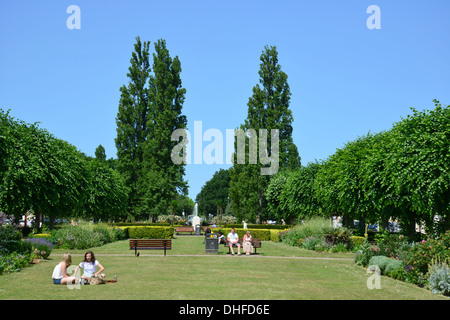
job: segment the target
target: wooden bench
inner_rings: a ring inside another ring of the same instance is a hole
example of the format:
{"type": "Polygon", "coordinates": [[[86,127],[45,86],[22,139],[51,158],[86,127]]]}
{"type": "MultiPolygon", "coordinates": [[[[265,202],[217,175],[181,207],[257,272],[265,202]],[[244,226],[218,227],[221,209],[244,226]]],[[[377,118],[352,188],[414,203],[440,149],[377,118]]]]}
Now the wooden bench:
{"type": "Polygon", "coordinates": [[[139,254],[138,250],[164,250],[164,256],[166,256],[166,250],[170,250],[172,247],[171,248],[172,240],[170,239],[129,239],[129,242],[130,250],[135,250],[135,256],[139,256],[139,254]]]}
{"type": "MultiPolygon", "coordinates": [[[[252,245],[254,250],[254,254],[256,254],[256,250],[257,248],[261,248],[261,240],[259,239],[252,238],[252,245]]],[[[224,246],[229,248],[229,253],[231,253],[230,247],[229,246],[228,241],[229,240],[225,239],[224,246]]],[[[241,238],[240,237],[239,242],[241,246],[241,252],[243,252],[243,239],[241,238]]],[[[236,246],[238,245],[233,245],[236,246]]]]}
{"type": "Polygon", "coordinates": [[[178,235],[181,232],[190,232],[192,234],[194,232],[194,228],[190,226],[184,226],[182,227],[177,227],[176,226],[175,231],[178,235]]]}

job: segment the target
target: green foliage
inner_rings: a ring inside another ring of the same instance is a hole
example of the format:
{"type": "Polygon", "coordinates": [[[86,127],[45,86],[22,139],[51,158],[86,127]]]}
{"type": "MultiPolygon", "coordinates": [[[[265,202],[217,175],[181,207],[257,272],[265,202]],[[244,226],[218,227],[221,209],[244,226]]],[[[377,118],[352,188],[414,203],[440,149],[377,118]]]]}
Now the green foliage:
{"type": "Polygon", "coordinates": [[[22,252],[22,236],[21,232],[16,229],[11,225],[0,225],[0,254],[4,255],[9,254],[15,251],[22,252]]]}
{"type": "MultiPolygon", "coordinates": [[[[96,210],[108,210],[108,214],[121,212],[120,204],[114,199],[126,197],[127,190],[118,188],[116,184],[110,183],[114,180],[102,175],[97,176],[98,172],[90,171],[85,156],[72,145],[55,137],[44,129],[39,128],[38,124],[27,124],[22,121],[11,118],[0,109],[0,122],[5,126],[1,128],[0,137],[3,144],[1,150],[3,156],[0,162],[0,210],[18,216],[32,208],[36,214],[42,213],[50,217],[51,226],[55,217],[81,216],[92,207],[92,199],[96,197],[96,210]],[[99,185],[92,182],[96,179],[103,179],[99,185]],[[104,193],[103,197],[97,197],[100,193],[104,193]]],[[[110,172],[111,176],[118,175],[110,172]]]]}
{"type": "Polygon", "coordinates": [[[267,189],[266,196],[270,210],[274,213],[277,219],[283,218],[287,221],[292,221],[295,219],[304,219],[322,213],[316,196],[314,186],[315,177],[320,165],[317,163],[309,163],[306,167],[302,167],[294,170],[281,172],[276,175],[271,181],[267,189]]]}
{"type": "Polygon", "coordinates": [[[322,237],[310,236],[304,239],[300,239],[298,240],[302,240],[301,243],[302,248],[304,248],[310,250],[314,250],[317,248],[320,252],[320,247],[323,241],[323,239],[322,237]]]}
{"type": "Polygon", "coordinates": [[[183,225],[185,221],[181,216],[173,215],[161,215],[159,216],[158,217],[157,222],[165,222],[171,225],[177,224],[182,225],[183,225]]]}
{"type": "Polygon", "coordinates": [[[376,235],[375,239],[380,249],[380,254],[389,257],[400,259],[405,259],[408,252],[412,245],[408,242],[408,237],[402,235],[396,234],[391,234],[387,231],[376,235]]]}
{"type": "Polygon", "coordinates": [[[12,253],[5,255],[0,255],[0,274],[10,272],[17,272],[28,266],[30,262],[30,255],[28,254],[23,254],[16,252],[12,252],[12,253]]]}
{"type": "Polygon", "coordinates": [[[341,244],[350,247],[351,243],[351,239],[352,235],[351,231],[344,227],[340,227],[338,228],[331,228],[324,234],[324,238],[326,242],[331,243],[329,244],[334,245],[341,244]]]}
{"type": "MultiPolygon", "coordinates": [[[[279,129],[279,164],[280,171],[284,168],[294,169],[300,167],[300,159],[297,148],[292,139],[292,112],[289,107],[291,94],[287,79],[287,74],[282,71],[278,59],[278,53],[275,47],[266,46],[260,57],[261,62],[259,73],[261,86],[257,83],[253,88],[253,93],[248,102],[248,114],[240,129],[254,136],[262,129],[268,130],[267,146],[272,146],[270,133],[272,129],[279,129]],[[250,130],[255,130],[253,134],[250,130]]],[[[262,175],[261,170],[265,166],[255,159],[255,163],[250,164],[249,155],[255,151],[249,149],[254,147],[258,150],[259,138],[253,147],[246,138],[244,154],[240,154],[235,143],[235,149],[234,164],[230,171],[231,180],[229,194],[233,204],[233,213],[239,221],[243,220],[260,223],[261,219],[272,218],[267,210],[267,205],[264,194],[271,179],[271,175],[262,175]],[[237,164],[238,156],[245,156],[245,164],[237,164]]]]}
{"type": "Polygon", "coordinates": [[[187,125],[187,118],[182,113],[183,104],[185,99],[186,89],[182,87],[181,74],[181,63],[178,56],[171,58],[165,40],[160,39],[155,44],[155,52],[153,56],[153,73],[149,77],[147,126],[148,130],[146,140],[142,145],[143,155],[141,166],[142,170],[137,180],[137,184],[140,190],[140,201],[139,206],[142,212],[148,213],[155,217],[159,214],[166,213],[172,201],[176,198],[177,194],[187,194],[188,184],[183,179],[185,172],[185,163],[176,164],[172,160],[172,151],[180,142],[172,140],[172,133],[178,129],[185,129],[187,125]]]}
{"type": "Polygon", "coordinates": [[[213,177],[204,184],[200,192],[196,197],[196,201],[198,204],[198,211],[204,215],[211,214],[216,215],[219,205],[223,209],[225,208],[228,202],[228,198],[230,181],[230,170],[220,169],[214,173],[213,177]]]}
{"type": "Polygon", "coordinates": [[[50,238],[51,236],[51,234],[45,233],[36,233],[38,234],[33,234],[33,236],[31,237],[36,238],[50,238]]]}
{"type": "Polygon", "coordinates": [[[355,256],[355,264],[360,266],[367,267],[369,264],[370,259],[374,256],[378,254],[379,250],[378,248],[378,253],[376,249],[376,248],[369,243],[367,239],[365,239],[363,244],[360,248],[356,253],[355,256]]]}
{"type": "Polygon", "coordinates": [[[111,218],[111,219],[123,217],[126,215],[126,210],[128,206],[128,197],[129,189],[125,186],[125,182],[118,172],[108,167],[106,163],[96,160],[87,162],[88,178],[88,185],[86,189],[87,193],[87,199],[84,203],[83,210],[85,216],[93,218],[111,218]]]}
{"type": "Polygon", "coordinates": [[[138,186],[137,182],[141,172],[143,157],[143,144],[147,138],[149,132],[147,128],[147,120],[149,111],[148,100],[148,83],[150,70],[149,51],[150,42],[146,42],[142,43],[139,37],[137,37],[130,61],[131,64],[128,70],[127,76],[129,80],[128,86],[123,85],[120,89],[121,93],[116,121],[117,126],[115,142],[117,150],[117,167],[125,181],[125,185],[130,189],[128,210],[134,215],[140,214],[140,203],[138,186]]]}
{"type": "Polygon", "coordinates": [[[351,240],[352,246],[353,248],[357,248],[361,247],[366,239],[365,237],[357,236],[351,236],[351,240]]]}
{"type": "Polygon", "coordinates": [[[329,220],[321,217],[313,217],[307,220],[306,220],[300,225],[288,230],[288,232],[284,235],[283,242],[289,245],[293,246],[298,245],[299,239],[305,239],[310,236],[323,238],[323,235],[330,230],[330,225],[329,220]]]}
{"type": "Polygon", "coordinates": [[[37,257],[44,259],[47,259],[50,255],[53,249],[54,245],[54,244],[50,242],[43,238],[31,238],[23,240],[25,243],[29,243],[31,245],[31,249],[30,251],[34,253],[37,257]]]}
{"type": "Polygon", "coordinates": [[[433,259],[439,258],[443,260],[450,257],[450,231],[447,232],[436,239],[429,239],[416,244],[409,250],[405,262],[406,280],[411,283],[423,286],[426,284],[427,279],[428,265],[431,264],[433,259]]]}
{"type": "Polygon", "coordinates": [[[57,248],[70,249],[85,249],[100,246],[115,241],[125,239],[125,234],[122,229],[109,227],[103,224],[80,223],[76,226],[69,225],[63,225],[60,229],[53,231],[52,237],[54,240],[57,248]]]}
{"type": "Polygon", "coordinates": [[[450,296],[450,270],[448,262],[448,258],[441,262],[440,259],[433,259],[429,267],[427,275],[427,287],[432,290],[433,294],[442,294],[446,296],[450,296]]]}
{"type": "Polygon", "coordinates": [[[379,267],[381,271],[381,273],[390,276],[391,274],[395,276],[396,278],[398,275],[398,271],[404,268],[404,264],[403,261],[395,259],[380,255],[376,255],[371,257],[369,261],[368,266],[372,266],[375,265],[379,267]]]}
{"type": "Polygon", "coordinates": [[[130,239],[169,239],[173,238],[174,234],[174,228],[170,227],[154,226],[156,227],[145,226],[140,227],[127,227],[127,231],[130,239]]]}

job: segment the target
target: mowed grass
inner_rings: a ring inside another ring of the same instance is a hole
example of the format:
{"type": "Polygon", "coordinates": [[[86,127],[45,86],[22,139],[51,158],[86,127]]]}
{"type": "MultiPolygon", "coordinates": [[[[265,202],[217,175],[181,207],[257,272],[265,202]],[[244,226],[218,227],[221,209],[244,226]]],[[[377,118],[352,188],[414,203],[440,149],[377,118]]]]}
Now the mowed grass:
{"type": "MultiPolygon", "coordinates": [[[[75,289],[71,290],[66,286],[52,284],[51,277],[53,267],[60,261],[62,250],[55,250],[48,261],[44,261],[18,273],[0,275],[0,299],[111,299],[203,300],[277,300],[322,299],[326,300],[347,299],[357,300],[362,299],[392,300],[399,299],[448,299],[442,296],[434,295],[429,291],[418,287],[382,276],[381,281],[381,289],[368,290],[366,283],[369,276],[363,268],[355,266],[351,255],[321,255],[290,247],[280,243],[264,242],[259,254],[255,256],[232,256],[225,253],[229,251],[221,246],[219,255],[204,255],[203,237],[179,237],[174,240],[174,247],[165,258],[160,251],[141,251],[141,257],[135,257],[133,252],[128,249],[128,241],[121,241],[93,249],[104,268],[108,279],[118,274],[118,282],[97,286],[81,286],[79,290],[75,289]]],[[[82,259],[84,251],[73,251],[73,263],[78,264],[82,259]]]]}

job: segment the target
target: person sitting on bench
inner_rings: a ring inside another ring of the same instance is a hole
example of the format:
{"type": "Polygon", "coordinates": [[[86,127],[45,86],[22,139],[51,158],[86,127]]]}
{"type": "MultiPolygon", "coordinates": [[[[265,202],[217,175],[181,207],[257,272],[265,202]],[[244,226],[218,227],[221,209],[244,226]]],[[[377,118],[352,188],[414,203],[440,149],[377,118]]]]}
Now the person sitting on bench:
{"type": "Polygon", "coordinates": [[[236,232],[235,234],[235,230],[236,229],[232,228],[230,233],[227,236],[227,241],[228,241],[231,253],[234,255],[233,245],[238,247],[238,255],[240,255],[240,248],[239,237],[236,232]]]}

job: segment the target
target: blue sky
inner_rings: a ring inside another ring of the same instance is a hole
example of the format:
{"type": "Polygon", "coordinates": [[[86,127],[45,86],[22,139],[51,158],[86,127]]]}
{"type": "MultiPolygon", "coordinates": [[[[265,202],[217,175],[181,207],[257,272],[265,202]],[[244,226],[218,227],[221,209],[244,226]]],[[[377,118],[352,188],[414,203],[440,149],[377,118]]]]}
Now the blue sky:
{"type": "MultiPolygon", "coordinates": [[[[11,109],[11,115],[30,123],[38,122],[57,137],[73,144],[81,151],[92,156],[99,143],[105,147],[108,158],[115,157],[116,117],[120,93],[118,88],[128,82],[126,75],[136,35],[152,44],[161,38],[166,40],[171,56],[178,55],[181,62],[183,86],[188,90],[183,110],[188,119],[188,129],[193,130],[194,121],[202,121],[203,132],[212,128],[222,130],[237,128],[246,118],[248,101],[254,85],[258,83],[259,58],[265,45],[276,45],[282,70],[287,73],[292,95],[291,104],[294,120],[293,136],[304,165],[315,160],[324,160],[347,142],[367,133],[390,129],[393,123],[410,114],[410,108],[431,109],[435,98],[445,105],[450,104],[450,2],[446,0],[415,1],[353,0],[280,1],[248,0],[234,1],[172,0],[166,1],[134,0],[129,1],[35,0],[0,1],[0,109],[11,109]],[[81,30],[68,30],[66,22],[70,15],[66,11],[71,4],[79,6],[81,13],[81,30]],[[370,5],[377,5],[381,11],[381,30],[369,30],[365,21],[372,15],[365,12],[370,5]]],[[[203,185],[222,165],[191,164],[186,167],[186,177],[190,186],[189,195],[193,200],[203,185]]],[[[204,141],[203,149],[210,143],[204,141]]]]}

